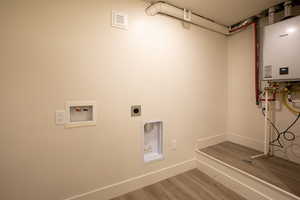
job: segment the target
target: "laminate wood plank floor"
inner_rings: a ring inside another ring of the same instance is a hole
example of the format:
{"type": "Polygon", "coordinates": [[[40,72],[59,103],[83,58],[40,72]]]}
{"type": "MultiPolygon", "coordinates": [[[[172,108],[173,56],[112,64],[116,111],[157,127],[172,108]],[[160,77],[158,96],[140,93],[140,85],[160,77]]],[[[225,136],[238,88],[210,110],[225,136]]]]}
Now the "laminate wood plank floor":
{"type": "Polygon", "coordinates": [[[295,195],[300,197],[300,165],[296,163],[277,157],[259,158],[254,160],[250,163],[250,157],[255,155],[263,153],[241,145],[229,142],[224,142],[219,144],[202,149],[201,151],[215,158],[252,175],[261,179],[278,187],[295,195]]]}
{"type": "Polygon", "coordinates": [[[236,193],[217,182],[208,176],[197,169],[194,169],[189,171],[154,184],[135,191],[113,199],[111,200],[246,200],[236,193]]]}

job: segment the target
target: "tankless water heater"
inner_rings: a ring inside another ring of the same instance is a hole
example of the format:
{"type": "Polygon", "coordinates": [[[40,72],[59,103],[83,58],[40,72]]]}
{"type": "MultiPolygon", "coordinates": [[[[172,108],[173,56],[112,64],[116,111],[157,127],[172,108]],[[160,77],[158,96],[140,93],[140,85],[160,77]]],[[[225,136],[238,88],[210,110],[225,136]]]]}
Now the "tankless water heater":
{"type": "Polygon", "coordinates": [[[274,82],[283,81],[300,81],[300,16],[298,16],[265,27],[264,32],[263,58],[263,80],[269,80],[274,82]]]}

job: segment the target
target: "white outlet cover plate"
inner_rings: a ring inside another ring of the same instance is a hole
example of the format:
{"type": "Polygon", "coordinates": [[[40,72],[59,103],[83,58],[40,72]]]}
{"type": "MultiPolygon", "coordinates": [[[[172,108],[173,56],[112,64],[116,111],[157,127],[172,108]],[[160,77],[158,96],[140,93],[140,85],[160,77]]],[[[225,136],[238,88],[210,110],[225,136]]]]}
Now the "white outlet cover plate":
{"type": "Polygon", "coordinates": [[[177,140],[172,140],[172,148],[171,146],[172,150],[176,150],[177,148],[177,140]]]}
{"type": "Polygon", "coordinates": [[[56,125],[64,125],[66,121],[66,117],[64,116],[66,116],[66,112],[63,110],[59,110],[55,112],[55,117],[56,125]]]}

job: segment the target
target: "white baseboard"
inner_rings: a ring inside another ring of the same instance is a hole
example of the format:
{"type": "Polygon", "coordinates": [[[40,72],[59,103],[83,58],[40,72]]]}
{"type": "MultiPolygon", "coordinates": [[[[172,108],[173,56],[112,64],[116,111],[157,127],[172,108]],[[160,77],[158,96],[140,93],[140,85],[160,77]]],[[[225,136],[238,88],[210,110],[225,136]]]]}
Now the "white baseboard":
{"type": "Polygon", "coordinates": [[[231,142],[235,143],[251,148],[259,151],[263,151],[264,149],[264,143],[263,141],[255,140],[251,138],[243,136],[236,134],[226,134],[226,140],[231,142]]]}
{"type": "Polygon", "coordinates": [[[202,152],[197,152],[197,168],[211,177],[220,183],[231,189],[245,198],[249,200],[300,200],[300,198],[279,188],[238,169],[228,165],[202,152]]]}
{"type": "Polygon", "coordinates": [[[200,149],[204,148],[218,144],[222,142],[226,141],[226,135],[224,134],[220,134],[218,135],[213,136],[209,137],[203,138],[197,140],[197,147],[195,148],[200,149]]]}
{"type": "MultiPolygon", "coordinates": [[[[196,158],[179,163],[165,168],[135,177],[110,185],[103,187],[81,194],[65,199],[66,200],[93,200],[97,199],[106,200],[122,195],[135,190],[155,183],[187,171],[196,168],[207,174],[214,179],[238,193],[247,199],[252,200],[300,200],[300,198],[294,196],[286,192],[273,187],[266,183],[256,180],[255,177],[250,177],[237,170],[232,169],[232,167],[227,166],[211,158],[200,153],[197,153],[196,158]]],[[[199,149],[214,145],[226,141],[230,141],[236,143],[261,151],[263,148],[263,143],[249,138],[234,134],[222,134],[204,138],[197,140],[197,149],[199,149]]]]}
{"type": "Polygon", "coordinates": [[[66,200],[93,200],[97,199],[106,200],[122,195],[135,190],[155,183],[160,181],[185,172],[192,169],[196,168],[196,159],[191,159],[162,169],[155,171],[139,176],[128,179],[114,184],[110,185],[81,194],[65,199],[66,200]]]}

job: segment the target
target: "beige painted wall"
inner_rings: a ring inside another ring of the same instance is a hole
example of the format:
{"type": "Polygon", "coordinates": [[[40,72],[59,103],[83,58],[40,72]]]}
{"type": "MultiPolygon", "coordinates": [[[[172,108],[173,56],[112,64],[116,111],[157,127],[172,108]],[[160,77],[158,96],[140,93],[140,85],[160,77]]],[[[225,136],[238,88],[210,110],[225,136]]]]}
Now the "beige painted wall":
{"type": "Polygon", "coordinates": [[[0,125],[1,129],[0,140],[0,155],[1,159],[0,172],[0,199],[11,200],[58,200],[88,191],[193,158],[196,139],[224,133],[226,129],[227,73],[227,41],[225,37],[208,31],[193,27],[186,29],[178,21],[161,16],[149,17],[144,14],[145,2],[137,0],[83,0],[37,1],[7,0],[0,3],[0,76],[1,106],[0,125]],[[55,110],[63,109],[66,100],[97,100],[97,126],[84,128],[68,129],[55,125],[54,116],[55,110]],[[142,121],[159,119],[164,121],[165,160],[144,165],[141,158],[141,138],[140,127],[142,121]],[[110,13],[112,9],[129,13],[129,31],[110,28],[110,13]],[[131,104],[143,104],[142,118],[131,118],[129,112],[131,104]],[[177,139],[178,151],[172,151],[170,145],[171,139],[177,139]]]}
{"type": "MultiPolygon", "coordinates": [[[[260,108],[256,106],[255,101],[254,76],[254,47],[253,26],[244,31],[230,37],[228,41],[228,102],[227,133],[229,134],[229,138],[242,144],[252,147],[258,147],[259,150],[263,147],[264,135],[264,119],[260,108]]],[[[284,149],[278,148],[274,148],[275,155],[279,156],[292,161],[300,163],[300,139],[299,135],[300,129],[300,122],[298,122],[295,127],[291,130],[297,134],[297,139],[293,142],[284,142],[285,147],[284,149]]],[[[274,121],[281,130],[284,130],[296,117],[286,109],[280,102],[281,97],[279,95],[278,100],[279,100],[278,104],[281,108],[277,109],[275,103],[273,103],[274,121]]],[[[264,19],[260,24],[262,29],[266,23],[264,19]]]]}
{"type": "Polygon", "coordinates": [[[263,141],[264,119],[256,105],[255,100],[255,92],[254,83],[255,79],[254,62],[254,51],[253,30],[252,26],[247,28],[247,29],[228,38],[228,101],[227,133],[235,135],[243,136],[256,141],[263,141]]]}

